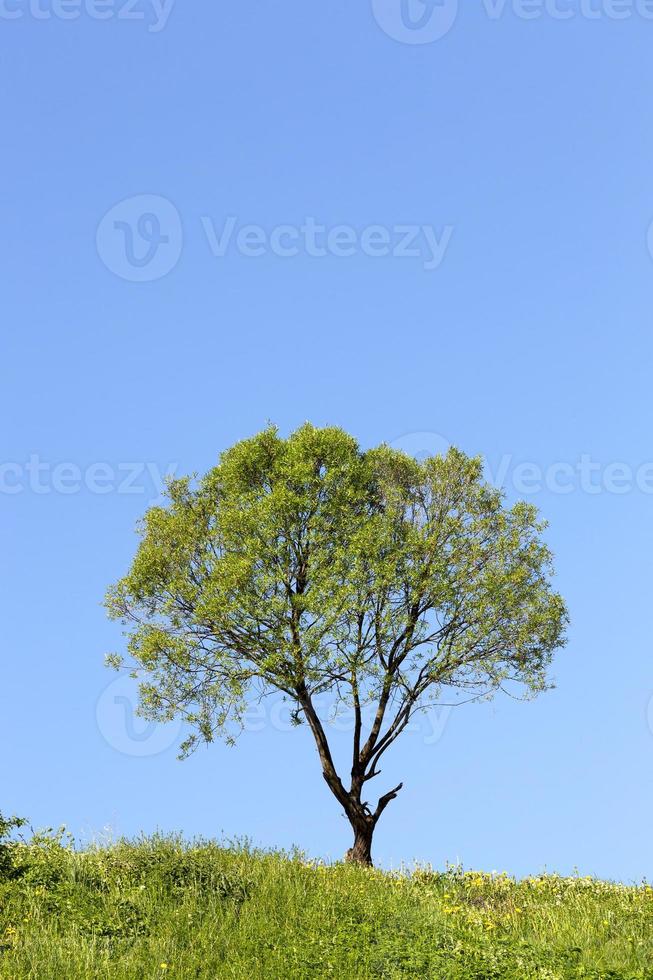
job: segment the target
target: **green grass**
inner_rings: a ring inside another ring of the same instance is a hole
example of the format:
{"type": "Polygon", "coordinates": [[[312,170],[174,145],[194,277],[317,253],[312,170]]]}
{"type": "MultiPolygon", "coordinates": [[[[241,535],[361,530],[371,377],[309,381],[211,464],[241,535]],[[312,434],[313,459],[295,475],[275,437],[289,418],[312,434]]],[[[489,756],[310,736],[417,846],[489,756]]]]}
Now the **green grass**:
{"type": "Polygon", "coordinates": [[[246,978],[250,980],[327,977],[360,979],[414,977],[442,980],[562,980],[568,978],[653,980],[653,888],[629,887],[583,878],[537,877],[518,882],[508,877],[451,870],[443,874],[426,869],[393,874],[341,865],[323,866],[294,855],[258,852],[247,847],[156,838],[77,850],[58,835],[40,835],[28,844],[13,845],[0,866],[0,977],[69,980],[77,978],[246,978]]]}

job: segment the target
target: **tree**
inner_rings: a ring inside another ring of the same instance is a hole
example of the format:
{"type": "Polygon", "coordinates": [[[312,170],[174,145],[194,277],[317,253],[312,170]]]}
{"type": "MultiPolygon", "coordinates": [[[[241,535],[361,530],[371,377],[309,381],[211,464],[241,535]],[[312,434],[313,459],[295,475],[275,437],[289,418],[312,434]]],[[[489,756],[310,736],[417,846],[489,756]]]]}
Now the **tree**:
{"type": "Polygon", "coordinates": [[[16,844],[12,837],[15,831],[26,825],[26,819],[13,816],[5,818],[0,811],[0,882],[12,877],[16,874],[13,860],[16,844]]]}
{"type": "MultiPolygon", "coordinates": [[[[325,781],[351,823],[355,840],[347,859],[371,865],[372,837],[379,818],[403,786],[384,791],[373,808],[363,798],[369,782],[379,776],[379,761],[406,728],[414,714],[445,695],[459,701],[485,698],[506,687],[532,696],[545,689],[552,653],[563,644],[567,615],[563,599],[551,589],[551,558],[535,508],[522,502],[507,508],[501,492],[484,482],[481,461],[456,450],[420,462],[385,445],[365,452],[344,430],[304,425],[285,440],[273,426],[223,453],[217,466],[198,482],[187,478],[168,482],[168,506],[150,508],[141,524],[141,543],[128,574],[107,593],[109,614],[126,625],[130,658],[140,676],[140,713],[158,721],[183,716],[192,733],[182,747],[182,755],[220,735],[233,742],[253,695],[280,692],[292,702],[294,722],[308,724],[316,745],[325,781]],[[354,721],[350,772],[346,779],[337,770],[328,736],[316,708],[316,697],[326,692],[351,711],[354,721]]],[[[107,659],[118,668],[123,659],[115,655],[107,659]]]]}

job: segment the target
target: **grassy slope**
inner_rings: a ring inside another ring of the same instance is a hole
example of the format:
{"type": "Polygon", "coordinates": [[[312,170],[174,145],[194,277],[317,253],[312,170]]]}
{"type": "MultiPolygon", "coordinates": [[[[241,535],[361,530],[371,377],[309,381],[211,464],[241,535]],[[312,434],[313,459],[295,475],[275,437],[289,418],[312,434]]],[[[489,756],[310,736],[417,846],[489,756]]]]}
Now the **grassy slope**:
{"type": "Polygon", "coordinates": [[[541,877],[517,883],[508,878],[452,871],[444,875],[423,870],[404,876],[343,866],[323,867],[292,857],[208,844],[185,845],[170,839],[145,840],[78,852],[54,838],[43,837],[12,849],[13,867],[0,883],[0,977],[69,980],[77,978],[245,978],[249,980],[315,977],[358,978],[431,977],[441,980],[556,980],[560,978],[633,978],[653,980],[653,888],[632,888],[580,878],[541,877]]]}

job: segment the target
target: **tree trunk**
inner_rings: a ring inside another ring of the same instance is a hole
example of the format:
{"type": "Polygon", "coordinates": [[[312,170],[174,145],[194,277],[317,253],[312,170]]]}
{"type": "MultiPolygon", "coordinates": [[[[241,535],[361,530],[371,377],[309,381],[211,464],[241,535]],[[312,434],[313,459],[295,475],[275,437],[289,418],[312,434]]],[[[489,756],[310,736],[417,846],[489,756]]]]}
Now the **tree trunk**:
{"type": "Polygon", "coordinates": [[[375,822],[371,820],[361,823],[352,824],[354,831],[354,842],[353,847],[348,850],[346,856],[346,861],[364,866],[371,867],[373,863],[371,854],[372,840],[375,826],[375,822]]]}

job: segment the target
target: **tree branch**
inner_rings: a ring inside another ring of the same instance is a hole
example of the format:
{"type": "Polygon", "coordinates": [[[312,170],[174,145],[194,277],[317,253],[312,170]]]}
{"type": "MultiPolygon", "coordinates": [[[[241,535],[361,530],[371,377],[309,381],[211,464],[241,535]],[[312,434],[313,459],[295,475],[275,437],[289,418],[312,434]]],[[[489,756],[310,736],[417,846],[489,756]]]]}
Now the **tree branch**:
{"type": "Polygon", "coordinates": [[[351,810],[351,799],[336,771],[328,742],[322,725],[313,705],[311,697],[304,683],[297,687],[297,696],[307,719],[315,740],[322,765],[324,778],[332,792],[348,814],[351,810]]]}
{"type": "Polygon", "coordinates": [[[395,799],[400,791],[403,787],[403,783],[400,783],[397,787],[382,796],[379,800],[376,811],[373,816],[374,823],[378,821],[381,815],[390,802],[395,799]]]}

